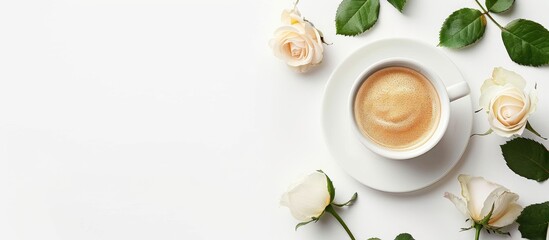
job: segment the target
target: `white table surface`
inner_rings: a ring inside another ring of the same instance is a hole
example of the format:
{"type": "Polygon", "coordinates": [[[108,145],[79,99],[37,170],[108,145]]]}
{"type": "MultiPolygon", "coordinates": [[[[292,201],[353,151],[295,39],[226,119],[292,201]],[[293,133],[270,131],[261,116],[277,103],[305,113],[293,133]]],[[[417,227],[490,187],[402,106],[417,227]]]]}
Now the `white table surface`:
{"type": "MultiPolygon", "coordinates": [[[[506,140],[495,135],[473,138],[463,158],[455,169],[438,183],[422,191],[406,194],[389,194],[373,190],[355,181],[338,166],[326,147],[319,119],[324,87],[335,66],[357,48],[374,40],[395,37],[408,37],[437,45],[440,25],[451,12],[463,7],[477,8],[474,1],[409,0],[404,14],[398,13],[388,2],[381,0],[380,20],[369,32],[354,38],[335,35],[334,17],[339,1],[300,1],[302,14],[323,31],[328,42],[322,66],[307,74],[296,74],[273,56],[267,43],[279,22],[280,11],[291,5],[291,1],[241,0],[228,1],[146,0],[20,0],[0,2],[0,239],[40,240],[201,239],[347,239],[346,234],[332,217],[294,231],[295,222],[287,209],[278,205],[280,196],[293,181],[314,170],[322,169],[331,176],[337,190],[336,200],[346,200],[356,191],[360,197],[355,205],[339,212],[359,240],[374,236],[392,240],[399,232],[409,232],[417,239],[473,239],[474,232],[459,232],[465,219],[450,202],[442,197],[445,190],[459,194],[458,173],[480,175],[506,186],[520,195],[519,203],[526,205],[549,200],[549,181],[542,184],[516,176],[505,164],[498,147],[506,140]]],[[[538,83],[540,105],[529,121],[541,133],[549,136],[549,68],[520,67],[509,59],[496,26],[489,21],[485,35],[478,44],[458,51],[442,49],[459,67],[472,89],[473,104],[478,104],[479,87],[497,65],[520,73],[531,85],[538,83]]],[[[511,13],[495,16],[503,25],[518,17],[530,19],[549,27],[549,1],[517,1],[511,13]]],[[[484,132],[488,127],[485,114],[474,115],[474,132],[484,132]]],[[[510,239],[505,237],[483,233],[481,239],[510,239]]],[[[515,225],[510,227],[512,239],[521,239],[515,225]]]]}

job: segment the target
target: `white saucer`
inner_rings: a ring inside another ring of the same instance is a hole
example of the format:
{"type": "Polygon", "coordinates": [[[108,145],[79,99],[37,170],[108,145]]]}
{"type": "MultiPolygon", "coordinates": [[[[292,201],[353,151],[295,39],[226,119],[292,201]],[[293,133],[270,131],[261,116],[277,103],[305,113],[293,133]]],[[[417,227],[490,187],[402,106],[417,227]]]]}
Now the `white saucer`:
{"type": "Polygon", "coordinates": [[[330,77],[325,89],[321,116],[325,139],[328,147],[333,156],[343,169],[354,178],[368,187],[382,191],[398,193],[414,191],[430,186],[445,176],[460,160],[467,146],[471,134],[473,109],[470,95],[464,97],[450,103],[451,107],[450,120],[446,134],[435,147],[424,155],[408,160],[396,160],[386,159],[370,151],[362,145],[352,131],[348,109],[348,97],[354,81],[362,71],[370,65],[383,59],[395,57],[403,57],[413,59],[424,65],[431,66],[447,86],[464,81],[460,72],[453,62],[434,46],[408,39],[385,39],[368,44],[358,49],[344,60],[334,71],[330,77]]]}

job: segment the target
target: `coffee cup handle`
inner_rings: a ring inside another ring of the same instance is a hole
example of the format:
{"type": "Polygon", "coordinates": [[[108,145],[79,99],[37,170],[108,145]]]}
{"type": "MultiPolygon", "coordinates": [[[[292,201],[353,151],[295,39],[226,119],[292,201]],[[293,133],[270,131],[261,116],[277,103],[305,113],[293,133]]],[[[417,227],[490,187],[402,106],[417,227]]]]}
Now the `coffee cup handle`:
{"type": "Polygon", "coordinates": [[[461,82],[453,85],[452,85],[446,88],[450,102],[461,98],[465,96],[469,95],[470,91],[468,84],[464,81],[461,82]]]}

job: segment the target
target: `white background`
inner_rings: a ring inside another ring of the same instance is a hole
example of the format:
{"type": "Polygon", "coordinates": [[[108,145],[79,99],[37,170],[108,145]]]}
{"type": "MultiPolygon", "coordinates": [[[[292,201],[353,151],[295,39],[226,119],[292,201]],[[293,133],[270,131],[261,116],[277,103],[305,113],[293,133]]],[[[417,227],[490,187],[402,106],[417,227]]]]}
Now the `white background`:
{"type": "MultiPolygon", "coordinates": [[[[480,175],[506,186],[520,195],[520,205],[549,201],[549,182],[539,183],[519,177],[508,169],[498,148],[506,139],[494,135],[473,138],[462,160],[450,174],[432,187],[411,194],[389,194],[369,189],[345,174],[330,155],[324,142],[320,121],[322,94],[329,75],[344,58],[360,46],[381,38],[406,37],[437,45],[439,28],[447,15],[462,7],[478,8],[473,1],[409,0],[403,15],[398,13],[387,1],[381,0],[380,20],[369,32],[353,38],[335,35],[334,17],[339,1],[318,1],[302,0],[299,6],[303,15],[325,33],[327,45],[322,66],[307,74],[296,74],[272,55],[267,42],[278,25],[281,10],[292,6],[292,1],[214,0],[210,1],[166,0],[4,0],[0,7],[0,239],[36,240],[135,239],[311,239],[347,239],[346,234],[333,218],[328,217],[294,232],[295,221],[286,208],[279,207],[279,197],[293,181],[317,169],[323,169],[335,181],[337,200],[345,201],[356,191],[360,196],[355,206],[339,211],[359,240],[374,237],[393,239],[399,232],[409,232],[417,239],[473,239],[474,232],[459,232],[459,228],[468,226],[464,218],[442,194],[447,191],[459,194],[458,173],[480,175]]],[[[519,66],[509,59],[502,43],[499,29],[489,21],[485,35],[476,45],[458,51],[442,49],[459,67],[472,89],[473,105],[477,108],[480,85],[497,65],[519,73],[527,80],[530,88],[536,83],[540,92],[538,110],[529,121],[541,133],[549,136],[549,69],[519,66]]],[[[517,1],[513,11],[496,17],[503,25],[516,18],[528,18],[549,27],[547,0],[517,1]]],[[[488,128],[485,113],[474,114],[474,132],[483,132],[488,128]]],[[[521,239],[516,225],[511,225],[512,239],[521,239]]],[[[483,233],[482,239],[510,239],[483,233]]]]}

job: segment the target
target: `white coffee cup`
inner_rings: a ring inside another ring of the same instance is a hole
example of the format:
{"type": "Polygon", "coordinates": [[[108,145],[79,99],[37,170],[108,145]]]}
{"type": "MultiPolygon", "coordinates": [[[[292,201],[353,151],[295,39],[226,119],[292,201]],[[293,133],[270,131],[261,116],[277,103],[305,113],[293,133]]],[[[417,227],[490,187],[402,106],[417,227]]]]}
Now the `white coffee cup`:
{"type": "Polygon", "coordinates": [[[358,76],[351,90],[349,97],[349,110],[352,128],[361,143],[374,153],[390,159],[403,160],[417,157],[427,152],[437,145],[443,136],[447,129],[450,117],[450,102],[461,98],[469,94],[469,86],[465,81],[446,87],[434,70],[414,60],[405,58],[391,58],[382,60],[373,64],[367,68],[358,76]],[[425,76],[432,84],[439,98],[440,104],[440,115],[438,124],[432,135],[428,139],[418,146],[404,150],[388,148],[377,143],[361,132],[355,118],[354,104],[357,93],[363,82],[372,74],[387,67],[404,67],[412,69],[425,76]]]}

